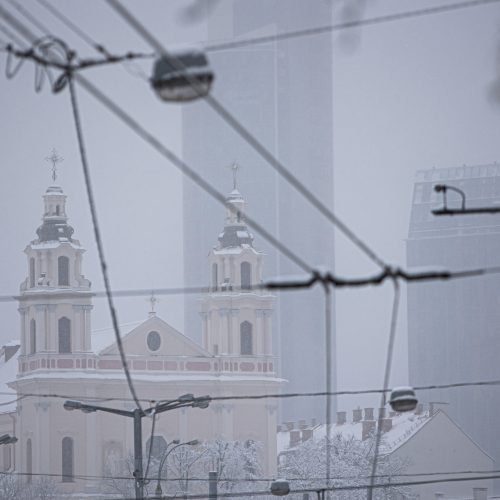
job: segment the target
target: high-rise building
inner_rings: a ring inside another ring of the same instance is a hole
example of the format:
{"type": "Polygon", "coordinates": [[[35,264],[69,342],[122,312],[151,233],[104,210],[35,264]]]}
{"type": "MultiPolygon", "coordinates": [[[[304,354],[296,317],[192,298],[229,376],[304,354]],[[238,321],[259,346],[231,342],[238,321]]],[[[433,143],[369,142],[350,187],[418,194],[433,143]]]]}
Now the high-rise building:
{"type": "MultiPolygon", "coordinates": [[[[332,133],[332,38],[330,34],[286,40],[224,51],[208,53],[215,75],[213,93],[245,127],[295,175],[328,206],[333,206],[332,133]]],[[[223,193],[230,187],[230,177],[226,168],[235,162],[241,167],[239,178],[249,204],[249,214],[312,266],[333,267],[333,227],[292,188],[204,102],[200,102],[183,108],[183,147],[185,160],[223,193]]],[[[287,391],[306,391],[323,389],[325,385],[324,301],[322,291],[316,289],[278,294],[275,318],[275,350],[281,358],[280,375],[289,381],[287,391]]],[[[285,32],[295,29],[323,25],[331,18],[331,5],[327,2],[305,2],[301,0],[253,0],[220,3],[206,20],[208,40],[233,39],[285,32]]],[[[186,286],[207,285],[210,281],[209,272],[199,265],[212,241],[219,224],[217,203],[186,179],[184,187],[184,259],[186,286]]],[[[284,402],[282,418],[310,418],[323,416],[324,401],[296,398],[284,402]]],[[[301,271],[262,239],[260,245],[266,255],[265,276],[296,274],[301,271]]],[[[199,331],[198,305],[196,297],[188,296],[185,302],[185,331],[199,331]]]]}
{"type": "MultiPolygon", "coordinates": [[[[500,379],[500,274],[442,282],[411,284],[408,288],[408,331],[410,383],[415,386],[500,379]]],[[[418,171],[415,183],[407,249],[407,263],[408,267],[433,266],[454,270],[490,267],[500,265],[500,215],[476,215],[434,216],[430,211],[443,205],[443,195],[434,191],[435,184],[445,184],[459,188],[465,193],[468,207],[497,206],[500,202],[500,165],[494,164],[418,171]]],[[[476,386],[419,392],[419,400],[426,402],[438,401],[448,403],[447,411],[477,443],[500,464],[500,427],[497,420],[500,403],[500,393],[497,387],[480,387],[476,386]]],[[[459,208],[462,200],[457,193],[447,191],[448,208],[459,208]]]]}

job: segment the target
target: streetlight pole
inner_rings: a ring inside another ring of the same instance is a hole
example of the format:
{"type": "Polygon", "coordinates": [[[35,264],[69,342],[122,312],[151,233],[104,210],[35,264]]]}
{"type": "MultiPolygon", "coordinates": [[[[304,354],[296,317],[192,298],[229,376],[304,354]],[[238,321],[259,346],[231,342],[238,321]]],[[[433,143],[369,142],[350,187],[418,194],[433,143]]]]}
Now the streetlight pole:
{"type": "MultiPolygon", "coordinates": [[[[155,496],[161,497],[162,493],[161,482],[161,473],[164,465],[167,461],[168,456],[177,448],[183,446],[189,445],[190,446],[198,445],[199,441],[197,439],[183,443],[179,443],[179,440],[175,440],[168,444],[166,451],[160,463],[158,470],[157,485],[155,491],[155,496]],[[168,448],[170,444],[176,444],[169,451],[168,448]]],[[[167,463],[166,476],[168,473],[168,465],[167,463]]]]}
{"type": "Polygon", "coordinates": [[[137,408],[131,411],[99,406],[85,404],[77,401],[66,401],[63,406],[67,410],[80,410],[86,413],[101,411],[127,417],[133,419],[134,439],[134,470],[133,475],[135,479],[135,492],[136,500],[144,500],[144,482],[142,462],[143,461],[142,448],[142,418],[148,416],[183,407],[189,407],[205,409],[209,406],[211,396],[194,397],[193,394],[185,394],[174,400],[169,400],[160,402],[154,406],[144,410],[137,408]]]}

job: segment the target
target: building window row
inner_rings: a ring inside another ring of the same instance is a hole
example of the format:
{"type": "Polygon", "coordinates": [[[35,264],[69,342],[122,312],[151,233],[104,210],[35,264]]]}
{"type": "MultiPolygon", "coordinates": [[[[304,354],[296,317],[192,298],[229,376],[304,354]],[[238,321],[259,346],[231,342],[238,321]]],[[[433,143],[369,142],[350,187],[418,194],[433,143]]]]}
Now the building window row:
{"type": "MultiPolygon", "coordinates": [[[[250,290],[252,286],[252,267],[250,263],[245,261],[240,264],[241,290],[250,290]]],[[[211,271],[212,277],[211,282],[211,287],[213,291],[218,291],[218,283],[219,279],[218,274],[218,264],[213,262],[211,271]]]]}
{"type": "MultiPolygon", "coordinates": [[[[68,317],[63,317],[58,320],[58,353],[72,353],[71,342],[71,321],[68,317]]],[[[29,353],[34,355],[37,351],[36,330],[36,323],[35,319],[30,319],[29,338],[29,353]]]]}
{"type": "MultiPolygon", "coordinates": [[[[62,482],[74,482],[74,440],[70,437],[65,437],[62,439],[61,450],[61,461],[62,465],[61,472],[62,482]]],[[[26,442],[26,482],[31,484],[33,475],[33,447],[31,438],[28,438],[26,442]]],[[[4,462],[4,469],[5,467],[5,460],[4,462]]],[[[10,458],[9,463],[10,465],[10,458]]]]}

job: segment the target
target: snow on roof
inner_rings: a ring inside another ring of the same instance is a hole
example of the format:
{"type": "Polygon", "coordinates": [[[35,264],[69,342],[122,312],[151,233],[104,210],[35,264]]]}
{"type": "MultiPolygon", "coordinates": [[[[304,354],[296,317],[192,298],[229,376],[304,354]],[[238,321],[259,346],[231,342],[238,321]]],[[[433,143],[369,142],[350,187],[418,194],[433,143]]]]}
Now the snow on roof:
{"type": "MultiPolygon", "coordinates": [[[[96,329],[91,332],[91,348],[95,353],[99,353],[107,347],[114,343],[116,339],[113,327],[105,327],[107,328],[96,329]]],[[[135,328],[144,322],[146,320],[142,320],[133,322],[119,325],[121,339],[129,333],[135,328]]]]}
{"type": "MultiPolygon", "coordinates": [[[[428,410],[418,415],[414,413],[405,413],[397,414],[391,418],[392,422],[392,428],[383,434],[383,436],[380,449],[382,453],[389,453],[400,447],[407,441],[431,419],[428,410]]],[[[363,421],[357,422],[347,422],[343,424],[331,424],[331,436],[340,435],[346,439],[352,437],[358,440],[362,440],[363,425],[363,421]]],[[[279,431],[277,435],[278,454],[289,449],[290,439],[290,430],[279,431]]],[[[326,436],[326,424],[320,424],[313,427],[313,439],[320,440],[326,436]]]]}

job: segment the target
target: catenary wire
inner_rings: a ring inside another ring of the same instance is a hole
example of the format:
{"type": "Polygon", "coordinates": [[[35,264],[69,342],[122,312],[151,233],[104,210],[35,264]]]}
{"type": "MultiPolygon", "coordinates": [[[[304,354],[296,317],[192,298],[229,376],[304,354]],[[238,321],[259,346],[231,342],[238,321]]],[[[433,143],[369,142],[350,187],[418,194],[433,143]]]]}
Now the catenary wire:
{"type": "MultiPolygon", "coordinates": [[[[434,476],[445,476],[461,474],[483,474],[489,476],[484,478],[481,476],[475,479],[488,479],[494,474],[500,475],[500,470],[465,470],[463,471],[427,472],[413,473],[382,474],[377,476],[377,478],[411,477],[434,476]]],[[[90,475],[74,474],[73,478],[83,480],[115,480],[132,481],[134,480],[131,476],[111,475],[90,475]]],[[[60,478],[62,474],[54,473],[28,472],[14,471],[8,472],[6,471],[0,471],[0,476],[41,477],[51,477],[60,478]]],[[[269,478],[224,478],[223,481],[236,483],[241,482],[255,483],[262,482],[271,482],[276,479],[271,477],[269,478]]],[[[191,482],[208,482],[209,478],[193,477],[186,478],[178,477],[173,477],[168,480],[177,481],[181,480],[191,482]]],[[[364,479],[371,477],[367,475],[357,476],[338,476],[330,478],[333,480],[364,479]]],[[[325,479],[320,477],[307,477],[305,478],[287,478],[288,482],[314,480],[320,480],[325,479]]],[[[455,478],[462,481],[473,480],[476,478],[466,476],[462,478],[455,478]]],[[[398,485],[398,483],[386,483],[389,485],[398,485]]],[[[426,484],[426,482],[419,482],[419,484],[426,484]]],[[[448,480],[444,478],[441,482],[448,480]]]]}
{"type": "MultiPolygon", "coordinates": [[[[156,149],[161,155],[165,157],[194,182],[214,198],[234,212],[236,208],[229,204],[227,204],[226,197],[198,174],[158,140],[143,128],[129,115],[100,91],[85,78],[78,74],[74,74],[73,78],[100,102],[117,116],[133,130],[138,135],[156,149]]],[[[272,245],[304,271],[311,272],[311,268],[306,262],[293,252],[256,221],[249,217],[246,213],[241,213],[249,225],[272,245]]],[[[16,29],[32,42],[36,39],[27,28],[0,6],[0,15],[16,29]]]]}
{"type": "MultiPolygon", "coordinates": [[[[433,484],[439,484],[457,482],[487,480],[497,479],[500,478],[500,474],[493,474],[495,475],[474,476],[454,478],[432,479],[420,481],[389,482],[383,483],[377,483],[372,487],[377,489],[386,488],[391,488],[403,486],[415,486],[433,484]]],[[[369,488],[370,484],[363,484],[361,485],[333,486],[328,488],[326,487],[312,487],[306,488],[290,489],[290,495],[297,494],[323,492],[332,492],[355,491],[363,490],[369,488]]],[[[263,496],[271,496],[270,490],[260,490],[262,491],[230,492],[226,493],[218,492],[218,498],[248,497],[263,496]]],[[[186,494],[182,497],[187,500],[208,500],[212,497],[207,494],[186,494]]],[[[131,497],[126,499],[116,497],[109,500],[136,500],[131,497]]]]}
{"type": "MultiPolygon", "coordinates": [[[[500,267],[492,267],[455,271],[439,271],[411,272],[399,269],[385,271],[381,274],[364,278],[341,278],[330,276],[332,280],[331,285],[337,288],[356,287],[374,285],[380,285],[388,278],[394,275],[407,283],[420,282],[428,282],[470,278],[488,275],[500,274],[500,267]]],[[[113,297],[119,297],[150,296],[152,292],[156,295],[200,294],[210,292],[210,286],[192,286],[190,287],[156,288],[150,289],[125,289],[113,291],[113,297]]],[[[283,281],[276,281],[270,280],[260,285],[251,285],[250,290],[256,291],[269,290],[285,291],[312,286],[321,280],[319,274],[311,278],[283,281]]],[[[15,294],[0,295],[0,302],[13,302],[19,300],[19,296],[15,294]]],[[[248,288],[243,288],[234,286],[229,290],[217,293],[239,293],[243,291],[248,292],[248,288]]],[[[106,298],[106,291],[91,292],[95,298],[106,298]]]]}
{"type": "MultiPolygon", "coordinates": [[[[386,267],[385,262],[367,245],[322,202],[296,177],[253,135],[216,99],[212,95],[208,95],[203,98],[215,112],[255,150],[276,171],[322,214],[334,225],[355,245],[359,248],[372,260],[382,268],[386,267]]],[[[168,53],[160,42],[124,6],[116,0],[106,0],[109,5],[121,16],[160,54],[168,53]]],[[[196,82],[186,73],[186,79],[196,92],[197,91],[196,82]]],[[[172,63],[181,69],[185,69],[181,61],[173,59],[172,63]]]]}
{"type": "Polygon", "coordinates": [[[379,16],[371,18],[347,21],[336,24],[316,27],[271,35],[261,36],[238,40],[223,41],[212,44],[200,43],[206,51],[217,51],[245,47],[257,44],[282,41],[297,38],[305,37],[366,26],[378,25],[393,22],[414,18],[434,15],[496,3],[500,0],[472,0],[448,4],[444,4],[433,7],[401,12],[393,14],[379,16]]]}
{"type": "MultiPolygon", "coordinates": [[[[394,292],[391,315],[389,335],[387,348],[386,361],[383,384],[383,390],[381,397],[380,408],[384,408],[386,404],[386,394],[389,389],[390,378],[392,363],[394,346],[397,327],[397,322],[399,309],[400,291],[399,281],[394,278],[393,280],[394,292]]],[[[377,430],[375,440],[374,456],[372,462],[372,468],[370,486],[367,491],[367,500],[372,500],[373,496],[374,475],[376,474],[378,461],[378,457],[382,434],[382,415],[379,413],[377,430]]]]}
{"type": "Polygon", "coordinates": [[[44,34],[47,34],[49,31],[47,27],[38,19],[32,14],[22,5],[15,0],[8,0],[11,6],[15,8],[19,12],[28,20],[40,31],[44,34]]]}
{"type": "Polygon", "coordinates": [[[37,0],[39,4],[40,4],[46,9],[74,33],[84,41],[92,48],[98,52],[105,55],[109,55],[108,51],[106,50],[102,44],[98,43],[94,40],[86,33],[74,23],[65,15],[62,12],[52,5],[46,0],[37,0]]]}
{"type": "Polygon", "coordinates": [[[73,114],[84,176],[89,206],[90,208],[95,240],[97,246],[100,265],[105,288],[108,305],[111,316],[116,343],[120,356],[122,365],[130,391],[139,410],[143,411],[142,407],[137,395],[127,363],[126,357],[121,337],[117,313],[114,304],[111,286],[109,278],[100,229],[98,221],[97,213],[87,159],[87,155],[83,137],[82,127],[73,79],[72,75],[69,75],[69,87],[73,114]]]}
{"type": "MultiPolygon", "coordinates": [[[[218,401],[241,400],[282,399],[301,397],[324,397],[328,395],[335,396],[350,396],[389,393],[391,389],[361,389],[359,390],[347,390],[333,391],[329,394],[324,391],[314,392],[272,393],[265,394],[214,396],[209,399],[213,402],[218,401]]],[[[75,399],[84,400],[90,402],[105,402],[109,401],[126,402],[133,402],[133,398],[117,397],[104,397],[75,394],[17,392],[17,396],[24,398],[33,397],[46,398],[75,399]]],[[[500,386],[500,380],[482,381],[462,382],[443,384],[437,384],[412,387],[416,391],[423,391],[473,387],[490,387],[500,386]]],[[[154,404],[158,401],[142,397],[141,402],[154,404]]],[[[15,395],[10,392],[0,391],[0,395],[15,395]]],[[[5,403],[6,404],[12,404],[17,401],[17,398],[5,403]]]]}
{"type": "MultiPolygon", "coordinates": [[[[116,339],[116,343],[120,354],[122,365],[130,391],[138,408],[142,411],[142,407],[135,391],[128,367],[119,330],[119,326],[116,312],[113,301],[111,289],[107,272],[107,265],[104,257],[104,253],[93,195],[91,184],[90,173],[88,167],[76,97],[72,75],[68,75],[71,103],[83,169],[87,194],[92,218],[92,222],[98,251],[99,259],[109,307],[116,339]]],[[[0,15],[16,30],[32,43],[36,42],[36,36],[25,26],[0,5],[0,15]]]]}

